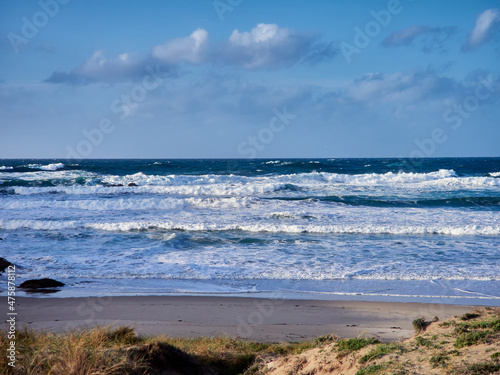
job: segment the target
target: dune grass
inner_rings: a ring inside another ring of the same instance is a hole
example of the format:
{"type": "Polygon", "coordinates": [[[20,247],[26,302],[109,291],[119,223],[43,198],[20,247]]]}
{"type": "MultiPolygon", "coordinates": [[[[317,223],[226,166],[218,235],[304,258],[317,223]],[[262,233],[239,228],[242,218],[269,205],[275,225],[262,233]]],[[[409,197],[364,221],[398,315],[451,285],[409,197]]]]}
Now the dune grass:
{"type": "MultiPolygon", "coordinates": [[[[174,338],[160,336],[144,338],[138,337],[132,328],[128,327],[113,328],[109,327],[97,327],[87,330],[73,331],[57,334],[24,329],[18,333],[16,338],[17,358],[16,368],[8,367],[8,359],[4,356],[0,357],[0,368],[7,374],[23,375],[34,374],[66,375],[159,374],[165,369],[171,369],[183,374],[207,374],[218,373],[222,375],[242,374],[254,364],[259,356],[284,355],[295,354],[319,345],[317,341],[307,341],[299,343],[262,343],[234,340],[228,337],[174,338]]],[[[0,348],[4,353],[8,347],[9,341],[5,332],[0,332],[0,348]]]]}
{"type": "MultiPolygon", "coordinates": [[[[329,335],[298,343],[264,343],[236,340],[229,337],[175,338],[163,336],[139,337],[131,327],[97,327],[90,329],[69,331],[57,334],[25,329],[16,333],[16,368],[9,367],[6,355],[0,356],[0,373],[11,375],[156,375],[164,374],[189,375],[262,375],[267,362],[277,358],[283,358],[290,363],[302,353],[306,356],[309,349],[318,348],[317,353],[338,361],[355,361],[357,375],[372,374],[425,374],[425,363],[432,373],[455,374],[473,374],[478,375],[500,372],[500,310],[486,308],[434,325],[424,321],[425,329],[411,339],[395,343],[380,343],[377,339],[360,337],[344,339],[329,335]],[[483,353],[481,358],[474,354],[475,362],[464,361],[468,349],[481,346],[483,353]]],[[[0,331],[0,350],[5,354],[10,342],[6,331],[0,331]]]]}

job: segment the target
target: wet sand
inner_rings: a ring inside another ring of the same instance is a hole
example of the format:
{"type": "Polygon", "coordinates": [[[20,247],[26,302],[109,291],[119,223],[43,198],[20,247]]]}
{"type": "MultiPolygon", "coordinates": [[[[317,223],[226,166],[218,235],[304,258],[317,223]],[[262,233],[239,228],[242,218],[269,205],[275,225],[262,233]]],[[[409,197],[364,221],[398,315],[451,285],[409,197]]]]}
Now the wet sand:
{"type": "MultiPolygon", "coordinates": [[[[247,340],[271,342],[288,341],[299,341],[327,334],[332,334],[343,337],[354,337],[358,336],[375,337],[386,342],[409,337],[413,334],[412,321],[420,316],[430,320],[436,316],[443,320],[472,310],[475,306],[390,302],[337,301],[295,300],[276,300],[252,298],[188,296],[132,296],[125,297],[53,298],[16,297],[17,321],[17,329],[27,326],[32,329],[59,332],[70,329],[91,327],[97,325],[134,326],[139,335],[163,335],[175,337],[228,336],[247,340]]],[[[2,303],[1,313],[7,317],[7,297],[1,297],[2,303]]],[[[2,327],[6,328],[7,324],[3,322],[2,327]]]]}

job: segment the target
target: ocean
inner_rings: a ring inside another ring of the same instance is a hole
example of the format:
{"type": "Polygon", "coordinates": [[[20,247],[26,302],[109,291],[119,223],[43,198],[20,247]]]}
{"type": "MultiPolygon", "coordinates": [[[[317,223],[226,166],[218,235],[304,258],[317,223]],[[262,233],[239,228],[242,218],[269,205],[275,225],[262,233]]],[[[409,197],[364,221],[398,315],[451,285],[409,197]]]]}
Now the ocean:
{"type": "Polygon", "coordinates": [[[369,159],[122,160],[0,160],[0,256],[16,264],[18,282],[33,278],[50,277],[68,284],[61,291],[49,296],[136,295],[222,295],[280,298],[353,299],[500,305],[500,158],[369,159]]]}

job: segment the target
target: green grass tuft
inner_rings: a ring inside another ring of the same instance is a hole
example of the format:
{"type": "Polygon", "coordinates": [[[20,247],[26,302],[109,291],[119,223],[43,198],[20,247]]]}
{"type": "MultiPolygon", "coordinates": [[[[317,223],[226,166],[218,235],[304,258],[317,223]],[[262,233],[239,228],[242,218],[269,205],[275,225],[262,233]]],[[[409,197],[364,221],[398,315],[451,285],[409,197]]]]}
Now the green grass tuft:
{"type": "Polygon", "coordinates": [[[357,351],[369,345],[379,343],[378,339],[372,338],[351,338],[349,339],[342,339],[338,341],[337,342],[336,346],[340,352],[341,351],[348,352],[357,351]]]}
{"type": "Polygon", "coordinates": [[[456,369],[454,374],[459,375],[489,375],[498,373],[500,370],[500,364],[496,363],[489,362],[487,363],[478,363],[467,365],[463,368],[456,369]]]}
{"type": "Polygon", "coordinates": [[[434,346],[432,342],[428,339],[421,336],[417,336],[415,339],[417,346],[424,346],[429,348],[434,346]]]}
{"type": "Polygon", "coordinates": [[[491,331],[486,330],[484,331],[480,331],[468,332],[460,334],[456,341],[454,345],[457,348],[462,348],[466,346],[478,345],[478,344],[487,342],[487,340],[491,335],[491,331]]]}
{"type": "Polygon", "coordinates": [[[363,375],[380,374],[384,367],[385,366],[379,365],[372,365],[361,369],[357,371],[355,375],[363,375]]]}
{"type": "Polygon", "coordinates": [[[391,343],[389,344],[380,344],[376,346],[368,353],[360,358],[359,363],[366,363],[371,361],[382,357],[387,354],[388,354],[397,350],[402,350],[402,349],[401,345],[391,343]]]}
{"type": "Polygon", "coordinates": [[[448,359],[448,356],[444,353],[440,353],[431,357],[429,361],[433,368],[440,367],[445,367],[448,359]]]}

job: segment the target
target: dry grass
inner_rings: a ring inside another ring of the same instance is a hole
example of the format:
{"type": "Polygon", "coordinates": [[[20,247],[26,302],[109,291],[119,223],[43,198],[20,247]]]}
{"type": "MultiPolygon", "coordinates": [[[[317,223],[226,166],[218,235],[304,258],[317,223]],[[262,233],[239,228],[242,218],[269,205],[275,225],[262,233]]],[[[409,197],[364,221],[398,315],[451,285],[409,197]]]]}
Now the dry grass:
{"type": "MultiPolygon", "coordinates": [[[[402,375],[419,374],[466,374],[475,375],[500,374],[500,310],[484,308],[442,323],[426,323],[426,329],[410,339],[396,343],[380,343],[376,340],[363,338],[339,339],[330,335],[321,337],[314,341],[275,344],[240,341],[226,337],[202,338],[137,337],[132,328],[122,327],[115,329],[104,327],[58,334],[26,330],[16,333],[17,360],[15,369],[8,366],[8,358],[4,355],[0,356],[0,373],[18,375],[118,375],[122,374],[139,375],[201,375],[314,374],[318,375],[325,374],[395,374],[402,375]]],[[[6,332],[0,332],[0,350],[5,353],[9,345],[6,332]]]]}
{"type": "MultiPolygon", "coordinates": [[[[149,374],[209,374],[232,375],[240,374],[252,367],[259,358],[263,357],[299,353],[317,345],[315,341],[296,343],[272,344],[240,341],[225,337],[209,338],[170,338],[161,336],[144,338],[137,337],[132,328],[124,327],[113,329],[106,327],[98,327],[82,331],[71,331],[61,334],[25,330],[18,333],[16,338],[17,358],[16,368],[9,367],[6,356],[0,357],[0,373],[19,375],[44,374],[57,375],[105,375],[132,374],[136,375],[149,374]]],[[[9,343],[5,332],[0,332],[0,350],[5,354],[9,343]]]]}

